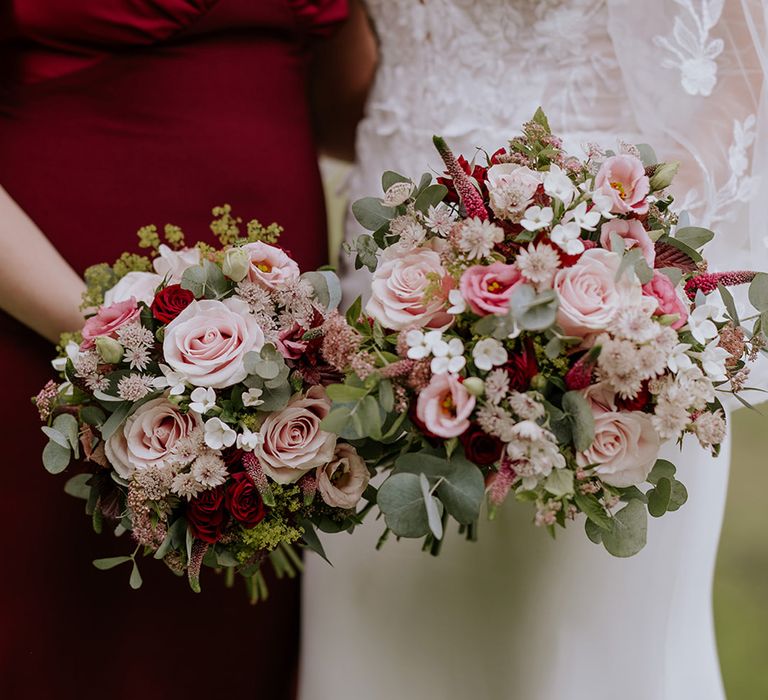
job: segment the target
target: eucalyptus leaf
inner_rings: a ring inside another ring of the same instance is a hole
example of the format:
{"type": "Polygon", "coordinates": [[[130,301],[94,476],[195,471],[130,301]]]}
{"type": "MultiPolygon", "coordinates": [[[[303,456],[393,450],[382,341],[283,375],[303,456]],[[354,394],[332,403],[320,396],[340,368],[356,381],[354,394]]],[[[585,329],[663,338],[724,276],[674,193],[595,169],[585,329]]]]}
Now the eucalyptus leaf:
{"type": "Polygon", "coordinates": [[[544,482],[544,487],[548,492],[554,496],[559,497],[574,493],[574,475],[572,471],[568,469],[554,469],[544,482]]]}
{"type": "Polygon", "coordinates": [[[683,505],[687,502],[688,496],[686,487],[679,480],[673,480],[671,484],[671,491],[669,504],[667,509],[670,513],[678,510],[683,505]]]}
{"type": "Polygon", "coordinates": [[[91,478],[91,474],[78,474],[69,479],[64,486],[64,492],[73,497],[86,500],[90,497],[91,488],[87,483],[91,478]]]}
{"type": "Polygon", "coordinates": [[[768,311],[768,274],[760,272],[756,274],[749,286],[748,297],[751,304],[760,312],[768,311]]]}
{"type": "Polygon", "coordinates": [[[667,460],[661,459],[657,459],[651,471],[646,479],[647,482],[656,485],[661,478],[665,478],[672,480],[676,472],[676,466],[667,460]]]}
{"type": "Polygon", "coordinates": [[[430,484],[427,478],[424,474],[420,474],[419,477],[422,494],[427,514],[429,527],[433,535],[437,540],[441,540],[443,536],[443,531],[441,515],[438,502],[430,491],[430,484]]]}
{"type": "Polygon", "coordinates": [[[116,406],[109,417],[103,424],[101,428],[101,436],[104,441],[108,440],[128,416],[134,405],[127,401],[116,406]]]}
{"type": "Polygon", "coordinates": [[[588,449],[594,440],[595,432],[595,422],[593,413],[589,403],[584,394],[579,391],[569,391],[563,395],[562,402],[563,409],[567,416],[572,430],[574,446],[576,450],[580,452],[588,449]]]}
{"type": "Polygon", "coordinates": [[[356,253],[355,268],[359,269],[365,266],[371,273],[376,270],[378,263],[377,253],[379,249],[379,245],[374,237],[367,234],[361,234],[355,239],[354,246],[356,253]]]}
{"type": "Polygon", "coordinates": [[[57,416],[53,421],[53,428],[66,436],[66,437],[77,458],[79,451],[79,427],[77,419],[72,414],[64,413],[57,416]]]}
{"type": "Polygon", "coordinates": [[[97,559],[92,562],[95,567],[100,570],[108,570],[116,567],[124,563],[132,561],[132,557],[128,556],[118,556],[114,557],[97,559]]]}
{"type": "Polygon", "coordinates": [[[326,387],[326,393],[331,400],[336,403],[354,403],[361,399],[369,393],[367,389],[360,387],[356,387],[345,384],[333,384],[326,387]]]}
{"type": "Polygon", "coordinates": [[[741,323],[734,299],[731,293],[724,285],[720,284],[718,288],[726,310],[730,318],[736,325],[740,325],[741,323]]]}
{"type": "Polygon", "coordinates": [[[431,206],[436,206],[443,201],[449,190],[444,185],[438,184],[433,184],[425,188],[418,196],[414,205],[416,210],[426,214],[431,206]]]}
{"type": "Polygon", "coordinates": [[[89,405],[91,406],[84,406],[80,411],[80,418],[85,423],[93,426],[97,426],[103,423],[106,418],[106,413],[97,406],[89,405]]]}
{"type": "Polygon", "coordinates": [[[539,293],[530,285],[526,284],[517,285],[510,298],[509,308],[512,315],[520,329],[530,331],[542,331],[552,326],[555,321],[558,304],[557,293],[553,290],[545,290],[539,293]]]}
{"type": "Polygon", "coordinates": [[[134,560],[131,574],[129,580],[129,584],[132,589],[137,590],[142,586],[143,582],[137,563],[134,560]]]}
{"type": "Polygon", "coordinates": [[[648,511],[651,516],[656,517],[661,517],[667,512],[671,496],[671,483],[670,479],[666,477],[662,477],[658,481],[655,487],[647,493],[648,503],[648,511]]]}
{"type": "Polygon", "coordinates": [[[350,408],[345,406],[335,408],[321,421],[320,426],[321,429],[329,433],[340,434],[344,429],[348,423],[350,418],[350,408]]]}
{"type": "Polygon", "coordinates": [[[574,499],[577,506],[593,523],[604,530],[609,530],[612,526],[612,519],[607,513],[594,494],[582,494],[577,490],[574,495],[574,499]]]}
{"type": "Polygon", "coordinates": [[[387,224],[396,214],[395,208],[383,205],[379,198],[372,197],[367,197],[356,201],[352,205],[352,213],[361,226],[367,230],[374,231],[387,224]]]}
{"type": "Polygon", "coordinates": [[[635,144],[638,151],[643,165],[647,167],[658,163],[658,159],[654,150],[649,144],[645,143],[635,144]]]}
{"type": "Polygon", "coordinates": [[[386,524],[394,534],[400,537],[416,538],[427,535],[430,531],[428,517],[422,493],[420,477],[414,474],[406,473],[395,473],[388,477],[380,487],[378,493],[377,503],[384,516],[386,524]]]}
{"type": "Polygon", "coordinates": [[[378,393],[379,397],[379,402],[383,410],[388,413],[392,411],[394,407],[394,393],[392,383],[389,379],[380,380],[378,393]]]}
{"type": "Polygon", "coordinates": [[[586,519],[585,522],[585,531],[588,538],[595,544],[601,544],[604,530],[593,522],[592,520],[586,519]]]}
{"type": "Polygon", "coordinates": [[[400,182],[411,182],[410,178],[393,171],[385,171],[382,176],[382,190],[385,194],[389,188],[393,185],[400,182]]]}
{"type": "Polygon", "coordinates": [[[314,291],[315,297],[319,304],[329,311],[337,308],[342,299],[341,285],[338,277],[333,271],[326,270],[322,271],[312,271],[302,274],[302,278],[310,283],[314,291]]]}
{"type": "Polygon", "coordinates": [[[70,446],[68,439],[64,434],[54,428],[47,426],[42,426],[41,430],[50,440],[60,446],[69,450],[70,446]]]}
{"type": "Polygon", "coordinates": [[[42,458],[45,469],[52,474],[58,474],[64,471],[69,464],[71,457],[71,450],[67,447],[63,447],[59,444],[50,440],[43,449],[42,458]]]}
{"type": "Polygon", "coordinates": [[[705,228],[693,226],[686,226],[676,230],[674,238],[693,249],[698,249],[702,247],[708,242],[714,238],[714,232],[705,228]]]}
{"type": "Polygon", "coordinates": [[[647,512],[645,507],[639,500],[632,500],[623,508],[614,515],[611,528],[603,532],[603,544],[609,553],[617,557],[629,557],[635,555],[644,548],[647,540],[647,512]]]}

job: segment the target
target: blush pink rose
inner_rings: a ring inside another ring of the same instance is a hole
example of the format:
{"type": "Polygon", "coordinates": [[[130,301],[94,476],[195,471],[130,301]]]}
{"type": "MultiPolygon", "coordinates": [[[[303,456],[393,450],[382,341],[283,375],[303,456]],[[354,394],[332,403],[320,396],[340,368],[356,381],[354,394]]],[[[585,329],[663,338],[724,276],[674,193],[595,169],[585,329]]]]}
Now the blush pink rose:
{"type": "Polygon", "coordinates": [[[104,304],[109,305],[128,300],[133,297],[138,301],[150,306],[155,296],[155,290],[159,287],[163,280],[161,276],[154,273],[133,271],[128,273],[119,280],[117,284],[104,293],[104,304]]]}
{"type": "Polygon", "coordinates": [[[329,506],[348,509],[354,508],[359,501],[370,480],[370,473],[364,461],[358,454],[354,447],[347,443],[338,443],[332,460],[326,464],[319,466],[316,471],[318,490],[324,502],[329,506]]]}
{"type": "Polygon", "coordinates": [[[459,284],[461,293],[473,312],[482,316],[492,314],[505,314],[509,306],[509,300],[516,286],[525,282],[521,273],[514,264],[510,265],[500,262],[495,262],[489,265],[475,265],[466,269],[462,275],[459,284]]]}
{"type": "Polygon", "coordinates": [[[655,245],[640,221],[633,219],[626,220],[622,219],[614,219],[603,224],[600,234],[600,245],[607,250],[612,250],[611,233],[616,234],[623,238],[627,249],[637,246],[641,249],[643,256],[652,269],[655,261],[655,245]]]}
{"type": "Polygon", "coordinates": [[[444,438],[450,438],[458,436],[465,432],[470,426],[469,418],[475,406],[476,400],[466,389],[456,375],[449,373],[433,375],[428,386],[419,393],[416,408],[417,417],[433,435],[444,438]]]}
{"type": "Polygon", "coordinates": [[[671,327],[676,330],[682,327],[686,323],[688,316],[688,307],[678,294],[674,284],[664,273],[658,271],[654,271],[654,276],[650,282],[643,286],[643,294],[657,299],[658,305],[654,315],[671,315],[675,314],[679,315],[679,319],[673,323],[671,327]]]}
{"type": "Polygon", "coordinates": [[[604,161],[595,178],[595,190],[610,198],[612,203],[611,212],[618,214],[625,214],[629,213],[644,214],[648,211],[648,203],[646,198],[650,190],[649,178],[645,175],[645,169],[641,161],[628,153],[615,156],[611,156],[604,161]]]}
{"type": "Polygon", "coordinates": [[[176,405],[164,397],[159,397],[140,406],[126,421],[122,429],[118,429],[105,442],[105,453],[116,472],[126,480],[137,470],[163,466],[171,455],[174,447],[179,440],[188,436],[196,429],[201,427],[201,418],[193,412],[181,413],[176,405]]]}
{"type": "Polygon", "coordinates": [[[82,331],[83,339],[81,347],[85,349],[93,347],[96,338],[105,336],[115,338],[119,329],[125,325],[137,321],[141,315],[135,297],[130,297],[129,299],[106,306],[101,306],[95,315],[86,320],[82,331]]]}
{"type": "Polygon", "coordinates": [[[229,298],[224,301],[208,300],[193,301],[166,326],[163,344],[163,352],[166,363],[194,386],[224,388],[242,381],[247,375],[243,360],[248,352],[260,350],[264,344],[264,333],[244,301],[236,298],[229,298]]]}
{"type": "Polygon", "coordinates": [[[446,311],[446,300],[453,283],[442,266],[439,253],[429,248],[417,248],[400,255],[384,255],[373,277],[371,288],[372,296],[366,306],[366,312],[381,323],[386,329],[401,330],[417,327],[439,329],[447,327],[453,319],[446,311]]]}
{"type": "Polygon", "coordinates": [[[657,458],[660,446],[660,440],[648,415],[639,411],[624,412],[614,411],[605,411],[593,404],[593,411],[595,419],[595,437],[591,447],[577,455],[577,463],[583,467],[595,467],[595,472],[605,483],[617,487],[625,487],[643,483],[653,467],[657,458]]]}
{"type": "Polygon", "coordinates": [[[252,282],[270,290],[277,290],[299,279],[300,271],[298,264],[280,248],[260,241],[245,244],[241,249],[247,252],[250,258],[250,266],[248,272],[248,279],[252,282]]]}
{"type": "Polygon", "coordinates": [[[558,323],[567,335],[583,337],[606,329],[621,308],[637,305],[642,301],[642,288],[633,274],[624,274],[617,283],[616,278],[620,262],[619,255],[600,248],[586,250],[574,265],[559,270],[555,276],[554,285],[559,301],[557,316],[558,323]]]}
{"type": "Polygon", "coordinates": [[[336,435],[322,430],[320,424],[330,411],[331,403],[322,386],[313,386],[304,395],[300,394],[295,395],[283,410],[268,415],[259,430],[262,440],[253,452],[259,459],[264,472],[278,483],[285,484],[294,482],[310,470],[328,463],[333,459],[336,445],[336,435]]]}
{"type": "Polygon", "coordinates": [[[186,269],[200,264],[200,251],[196,248],[186,248],[179,250],[174,250],[162,243],[158,249],[159,256],[154,259],[153,266],[157,274],[166,279],[168,284],[177,284],[181,282],[182,275],[186,269]]]}

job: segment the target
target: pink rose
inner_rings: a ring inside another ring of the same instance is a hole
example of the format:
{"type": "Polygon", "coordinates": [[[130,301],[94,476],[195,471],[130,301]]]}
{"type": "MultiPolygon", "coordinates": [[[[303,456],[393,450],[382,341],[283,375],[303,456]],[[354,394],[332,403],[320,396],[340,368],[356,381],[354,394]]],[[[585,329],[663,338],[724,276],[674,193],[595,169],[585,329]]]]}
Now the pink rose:
{"type": "Polygon", "coordinates": [[[300,272],[298,264],[284,252],[281,248],[258,241],[243,246],[242,250],[246,251],[250,258],[250,266],[248,272],[248,280],[270,290],[275,290],[299,279],[300,272]]]}
{"type": "Polygon", "coordinates": [[[646,231],[641,222],[635,219],[626,220],[622,219],[614,219],[603,224],[600,234],[600,245],[607,250],[612,250],[611,233],[617,234],[623,238],[627,249],[639,246],[649,266],[653,267],[655,260],[655,245],[646,231]]]}
{"type": "Polygon", "coordinates": [[[82,333],[84,341],[80,346],[84,349],[93,347],[96,338],[105,336],[115,338],[119,329],[125,325],[137,321],[141,315],[135,297],[130,297],[129,299],[106,306],[101,306],[95,315],[86,320],[82,333]]]}
{"type": "Polygon", "coordinates": [[[463,273],[459,283],[461,294],[474,313],[482,316],[490,314],[505,314],[509,306],[509,300],[516,286],[524,282],[522,274],[514,264],[507,264],[500,262],[495,262],[489,265],[474,265],[466,269],[463,273]]]}
{"type": "Polygon", "coordinates": [[[336,445],[336,435],[321,430],[320,423],[330,413],[331,403],[321,386],[313,386],[304,395],[300,394],[295,395],[283,410],[268,415],[258,430],[263,439],[253,452],[259,459],[264,472],[278,483],[285,484],[294,482],[310,470],[328,463],[333,459],[336,445]]]}
{"type": "Polygon", "coordinates": [[[465,432],[470,426],[469,418],[475,406],[476,400],[465,388],[457,376],[450,373],[434,374],[428,386],[419,393],[416,408],[417,417],[433,435],[445,438],[450,438],[458,436],[465,432]]]}
{"type": "Polygon", "coordinates": [[[573,266],[561,269],[555,275],[554,288],[558,294],[559,304],[557,315],[558,322],[567,335],[583,337],[601,330],[605,330],[620,309],[641,303],[642,297],[641,286],[634,275],[627,273],[617,282],[616,277],[620,263],[619,255],[600,248],[586,250],[573,266]]]}
{"type": "Polygon", "coordinates": [[[153,264],[156,273],[165,278],[168,284],[177,284],[181,282],[182,275],[186,269],[200,264],[200,251],[196,248],[187,248],[176,251],[162,243],[158,248],[159,256],[154,259],[153,264]]]}
{"type": "Polygon", "coordinates": [[[624,412],[604,410],[593,404],[593,411],[595,419],[595,437],[591,446],[585,451],[577,454],[577,463],[583,467],[596,466],[595,472],[605,483],[617,487],[625,487],[643,483],[653,467],[657,458],[660,446],[660,440],[648,415],[639,411],[624,412]]]}
{"type": "Polygon", "coordinates": [[[645,169],[641,161],[634,156],[625,154],[609,157],[604,161],[595,178],[595,190],[610,198],[612,203],[611,212],[618,214],[625,214],[629,213],[644,214],[648,211],[648,204],[646,198],[650,190],[649,180],[645,173],[645,169]]]}
{"type": "Polygon", "coordinates": [[[370,474],[364,461],[358,454],[354,447],[347,443],[338,443],[332,460],[326,464],[317,467],[316,476],[319,492],[324,502],[329,506],[348,509],[354,508],[362,496],[370,480],[370,474]]]}
{"type": "Polygon", "coordinates": [[[448,293],[453,283],[442,266],[439,253],[429,248],[417,248],[400,255],[384,255],[373,277],[371,289],[372,294],[365,311],[388,329],[399,330],[418,327],[435,329],[448,327],[453,318],[446,312],[446,301],[448,293]]]}
{"type": "Polygon", "coordinates": [[[151,305],[155,295],[155,290],[159,287],[163,280],[161,276],[154,273],[133,271],[128,273],[119,280],[117,284],[104,293],[104,304],[108,306],[118,302],[126,301],[133,297],[139,302],[144,302],[147,306],[151,305]]]}
{"type": "Polygon", "coordinates": [[[118,475],[126,479],[130,478],[134,471],[163,466],[179,440],[188,436],[201,425],[201,418],[193,412],[181,413],[176,405],[164,397],[159,397],[140,406],[126,421],[122,429],[118,429],[105,442],[105,453],[118,475]]]}
{"type": "Polygon", "coordinates": [[[231,386],[243,380],[247,375],[243,360],[248,352],[260,350],[264,344],[264,333],[244,301],[236,298],[229,298],[224,301],[208,300],[193,301],[166,326],[163,344],[164,361],[194,386],[221,388],[231,386]]]}
{"type": "Polygon", "coordinates": [[[658,271],[654,271],[654,276],[650,282],[643,286],[643,293],[648,296],[655,298],[658,302],[658,306],[653,315],[671,315],[675,314],[679,315],[679,319],[673,323],[671,327],[676,330],[680,328],[685,324],[688,317],[688,309],[686,304],[677,293],[675,286],[669,278],[663,273],[658,271]]]}

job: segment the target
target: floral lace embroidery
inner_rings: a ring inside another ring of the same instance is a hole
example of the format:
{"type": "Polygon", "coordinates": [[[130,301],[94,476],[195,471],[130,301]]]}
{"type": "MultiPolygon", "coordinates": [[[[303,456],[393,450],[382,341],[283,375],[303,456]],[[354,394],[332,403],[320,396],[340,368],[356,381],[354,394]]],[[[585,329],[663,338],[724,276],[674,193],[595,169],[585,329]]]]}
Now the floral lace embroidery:
{"type": "Polygon", "coordinates": [[[682,86],[689,95],[710,96],[716,84],[718,67],[716,60],[723,50],[724,46],[723,40],[718,38],[710,39],[710,32],[720,20],[725,0],[700,0],[699,9],[695,7],[694,0],[673,0],[687,11],[687,20],[679,13],[675,18],[671,37],[655,36],[654,43],[674,55],[663,60],[662,67],[680,69],[682,86]]]}

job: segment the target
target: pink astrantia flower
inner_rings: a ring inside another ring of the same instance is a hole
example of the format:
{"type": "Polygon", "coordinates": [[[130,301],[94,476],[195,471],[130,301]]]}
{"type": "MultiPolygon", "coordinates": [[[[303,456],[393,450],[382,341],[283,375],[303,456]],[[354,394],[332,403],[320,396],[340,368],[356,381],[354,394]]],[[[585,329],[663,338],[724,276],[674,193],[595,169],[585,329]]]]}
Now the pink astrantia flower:
{"type": "Polygon", "coordinates": [[[508,310],[509,300],[516,286],[524,282],[523,276],[517,266],[494,261],[491,265],[474,265],[465,270],[460,280],[460,289],[462,296],[474,313],[482,316],[490,314],[504,314],[508,310]]]}
{"type": "Polygon", "coordinates": [[[598,172],[595,179],[595,190],[610,198],[612,205],[610,211],[615,214],[625,214],[629,213],[644,214],[648,211],[648,203],[646,198],[650,190],[649,180],[645,173],[645,169],[642,163],[637,157],[627,154],[622,154],[607,158],[603,163],[598,172]]]}
{"type": "Polygon", "coordinates": [[[470,426],[469,418],[476,403],[475,397],[470,394],[456,375],[449,373],[444,373],[433,376],[428,386],[419,394],[416,409],[417,418],[422,421],[428,430],[435,435],[444,438],[450,438],[458,436],[465,432],[470,426]]]}
{"type": "Polygon", "coordinates": [[[246,251],[250,257],[250,267],[248,273],[248,280],[269,290],[278,290],[299,279],[300,271],[298,264],[284,252],[281,248],[267,244],[261,241],[257,241],[243,245],[242,250],[246,251]]]}
{"type": "Polygon", "coordinates": [[[86,349],[93,347],[96,337],[107,337],[116,338],[118,330],[123,326],[139,319],[140,311],[135,298],[131,297],[126,300],[109,305],[100,307],[97,313],[86,321],[82,333],[84,339],[81,348],[86,349]]]}
{"type": "Polygon", "coordinates": [[[677,314],[680,318],[672,324],[672,328],[676,330],[682,327],[686,323],[688,316],[688,310],[686,305],[677,293],[675,286],[672,282],[665,274],[658,271],[654,271],[654,276],[651,281],[643,286],[643,293],[648,296],[654,297],[659,303],[654,315],[670,315],[677,314]]]}
{"type": "Polygon", "coordinates": [[[611,234],[616,234],[624,239],[625,248],[629,249],[636,246],[640,248],[645,259],[650,267],[653,267],[655,260],[655,245],[640,221],[633,219],[628,220],[622,219],[614,219],[603,224],[600,233],[600,245],[607,250],[613,250],[611,238],[611,234]]]}

